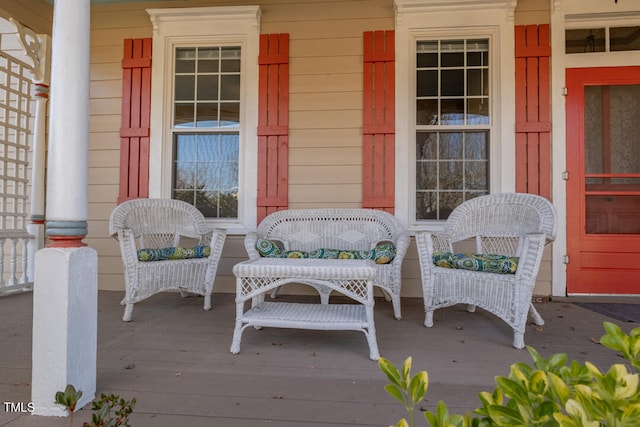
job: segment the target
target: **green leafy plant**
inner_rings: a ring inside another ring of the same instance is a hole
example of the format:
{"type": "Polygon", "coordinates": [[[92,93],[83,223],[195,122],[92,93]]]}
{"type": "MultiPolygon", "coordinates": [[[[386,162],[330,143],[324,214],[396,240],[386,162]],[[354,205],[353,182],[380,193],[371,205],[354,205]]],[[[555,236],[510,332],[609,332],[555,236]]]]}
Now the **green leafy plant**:
{"type": "MultiPolygon", "coordinates": [[[[533,366],[520,362],[512,365],[508,376],[496,376],[496,388],[491,392],[482,391],[479,395],[481,406],[466,415],[450,414],[444,401],[438,402],[435,412],[428,411],[423,415],[431,427],[627,427],[640,426],[640,388],[639,384],[640,352],[640,328],[635,328],[628,336],[615,324],[606,321],[604,325],[607,334],[602,337],[600,342],[606,347],[619,352],[630,364],[632,371],[625,364],[613,364],[608,371],[603,372],[590,362],[580,363],[573,361],[568,364],[566,354],[556,354],[544,359],[534,348],[526,347],[533,360],[533,366]]],[[[415,427],[415,405],[425,397],[428,386],[427,372],[421,372],[410,378],[411,358],[406,359],[400,372],[388,360],[380,358],[379,366],[392,383],[384,388],[391,395],[403,403],[409,414],[409,421],[403,418],[395,427],[415,427]]]]}
{"type": "Polygon", "coordinates": [[[80,399],[83,393],[79,390],[76,391],[75,387],[70,384],[66,386],[65,391],[58,391],[55,396],[55,403],[61,405],[67,409],[69,413],[70,422],[70,426],[74,425],[73,424],[73,414],[76,408],[78,400],[80,399]]]}
{"type": "Polygon", "coordinates": [[[129,421],[129,417],[136,403],[136,399],[134,398],[128,401],[115,394],[106,395],[102,393],[100,399],[93,402],[92,407],[94,412],[92,416],[92,424],[84,423],[82,427],[102,427],[121,426],[130,427],[129,421]],[[111,411],[114,411],[115,418],[112,417],[111,411]]]}
{"type": "MultiPolygon", "coordinates": [[[[93,411],[91,423],[84,422],[82,427],[114,427],[119,426],[130,427],[129,419],[137,400],[134,398],[128,401],[115,394],[101,394],[100,399],[92,401],[92,408],[93,411]]],[[[55,396],[55,403],[60,404],[68,410],[70,415],[70,426],[73,426],[73,414],[76,408],[78,400],[82,397],[82,391],[76,390],[74,386],[70,384],[66,386],[64,393],[63,391],[57,392],[55,396]]]]}

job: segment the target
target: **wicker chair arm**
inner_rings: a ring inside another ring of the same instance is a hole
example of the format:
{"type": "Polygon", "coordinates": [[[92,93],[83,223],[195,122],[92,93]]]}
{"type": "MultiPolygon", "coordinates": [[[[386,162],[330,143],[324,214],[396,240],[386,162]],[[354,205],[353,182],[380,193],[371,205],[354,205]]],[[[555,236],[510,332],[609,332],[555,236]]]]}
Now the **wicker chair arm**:
{"type": "Polygon", "coordinates": [[[518,280],[523,280],[531,283],[531,287],[533,288],[539,268],[546,243],[547,235],[540,233],[535,233],[524,236],[521,249],[518,255],[520,261],[516,273],[518,280]]]}
{"type": "Polygon", "coordinates": [[[250,259],[256,259],[260,258],[260,254],[258,252],[256,248],[256,244],[258,239],[258,234],[254,231],[249,231],[246,235],[244,241],[245,249],[250,259]]]}

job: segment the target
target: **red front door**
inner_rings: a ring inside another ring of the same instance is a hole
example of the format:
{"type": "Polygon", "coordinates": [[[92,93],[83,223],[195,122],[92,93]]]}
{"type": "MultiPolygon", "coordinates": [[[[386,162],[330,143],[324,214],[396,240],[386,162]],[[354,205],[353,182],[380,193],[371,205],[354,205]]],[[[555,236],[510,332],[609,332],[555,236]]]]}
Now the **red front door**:
{"type": "Polygon", "coordinates": [[[567,246],[569,261],[567,268],[567,293],[572,294],[640,294],[640,67],[602,67],[571,69],[566,70],[567,94],[566,100],[567,128],[566,144],[567,152],[567,246]]]}

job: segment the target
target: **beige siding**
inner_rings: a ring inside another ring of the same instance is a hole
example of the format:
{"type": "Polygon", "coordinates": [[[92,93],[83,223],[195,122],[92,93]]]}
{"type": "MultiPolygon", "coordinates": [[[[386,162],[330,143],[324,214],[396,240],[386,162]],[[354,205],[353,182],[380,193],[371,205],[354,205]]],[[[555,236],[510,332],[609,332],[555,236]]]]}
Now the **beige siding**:
{"type": "Polygon", "coordinates": [[[518,0],[515,18],[515,24],[519,25],[542,24],[550,22],[550,0],[518,0]]]}
{"type": "MultiPolygon", "coordinates": [[[[121,4],[92,5],[91,63],[89,222],[89,234],[86,241],[99,252],[99,285],[101,289],[123,289],[122,268],[117,243],[108,236],[108,216],[115,203],[118,191],[119,145],[122,46],[125,38],[152,37],[152,28],[145,8],[260,4],[262,11],[261,33],[290,33],[290,162],[290,208],[325,207],[360,207],[362,186],[362,35],[364,31],[394,29],[393,0],[296,0],[222,1],[186,0],[121,4]]],[[[241,236],[228,236],[216,283],[216,292],[234,292],[234,284],[231,269],[234,264],[246,258],[241,236]]],[[[420,273],[415,245],[412,244],[403,269],[405,296],[421,297],[420,273]]],[[[520,0],[515,20],[535,20],[548,13],[548,0],[520,0]]]]}

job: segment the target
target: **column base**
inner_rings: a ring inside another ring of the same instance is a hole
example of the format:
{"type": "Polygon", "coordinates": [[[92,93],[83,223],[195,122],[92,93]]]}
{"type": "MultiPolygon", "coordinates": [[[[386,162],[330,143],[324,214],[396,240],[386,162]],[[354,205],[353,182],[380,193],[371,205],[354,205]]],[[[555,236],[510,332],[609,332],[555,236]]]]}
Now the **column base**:
{"type": "Polygon", "coordinates": [[[35,265],[35,278],[33,298],[32,398],[34,415],[51,416],[68,416],[66,409],[54,403],[56,392],[61,391],[69,384],[82,391],[83,395],[77,406],[77,410],[92,401],[96,391],[97,329],[97,251],[88,247],[77,247],[73,248],[47,248],[39,250],[36,254],[35,265]]]}

